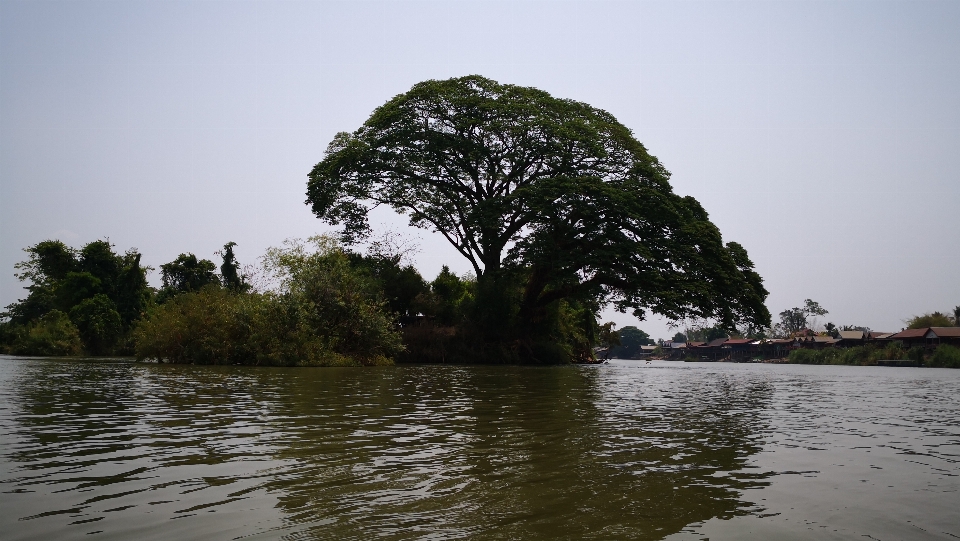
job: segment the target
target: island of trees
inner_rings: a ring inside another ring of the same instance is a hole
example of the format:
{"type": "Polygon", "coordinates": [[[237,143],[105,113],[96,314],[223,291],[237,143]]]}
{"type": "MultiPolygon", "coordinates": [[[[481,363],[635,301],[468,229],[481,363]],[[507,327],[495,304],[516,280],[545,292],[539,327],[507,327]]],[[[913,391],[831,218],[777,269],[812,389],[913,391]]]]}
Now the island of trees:
{"type": "MultiPolygon", "coordinates": [[[[397,362],[538,363],[595,362],[598,346],[608,355],[631,357],[654,343],[644,331],[597,321],[602,307],[611,306],[642,319],[649,313],[705,323],[674,337],[674,342],[743,337],[759,340],[785,340],[810,331],[810,318],[827,314],[815,301],[780,313],[780,322],[774,325],[764,303],[768,293],[742,245],[726,242],[697,200],[672,193],[668,171],[611,114],[579,102],[554,97],[538,89],[503,84],[478,76],[420,83],[376,109],[359,130],[335,135],[323,158],[308,175],[306,203],[318,218],[339,228],[337,235],[291,241],[262,255],[257,266],[240,267],[231,241],[219,253],[221,265],[187,252],[161,267],[162,287],[149,287],[138,250],[117,253],[107,239],[75,249],[53,239],[25,248],[28,258],[16,266],[29,294],[0,313],[0,352],[39,355],[128,355],[174,363],[282,365],[373,365],[397,362]],[[381,204],[409,217],[410,225],[440,234],[469,264],[473,271],[460,277],[445,267],[431,282],[420,275],[388,237],[373,242],[367,214],[381,204]]],[[[893,354],[894,343],[879,353],[794,352],[789,357],[796,362],[835,363],[893,354]]],[[[958,314],[931,313],[911,323],[920,326],[957,325],[958,314]]],[[[960,351],[946,351],[942,365],[960,364],[960,351]]],[[[846,331],[828,323],[820,333],[831,335],[846,331]]]]}
{"type": "Polygon", "coordinates": [[[704,319],[729,332],[770,327],[763,283],[742,245],[725,241],[699,202],[672,192],[668,171],[611,114],[580,102],[556,98],[538,89],[503,84],[478,76],[420,83],[376,109],[359,130],[336,135],[322,160],[308,174],[307,203],[319,220],[340,227],[338,236],[290,242],[263,255],[257,279],[239,269],[232,242],[224,246],[221,266],[188,253],[161,267],[162,288],[150,289],[136,249],[118,255],[108,241],[96,241],[76,250],[54,240],[27,247],[28,259],[17,267],[30,295],[6,308],[0,338],[8,352],[49,354],[128,354],[171,362],[275,364],[378,364],[392,362],[566,363],[594,361],[594,346],[613,342],[613,330],[596,319],[606,305],[642,318],[652,312],[675,320],[704,319]],[[383,204],[410,218],[410,225],[441,234],[472,267],[470,275],[458,276],[446,269],[429,283],[397,253],[375,249],[362,254],[355,248],[371,239],[367,212],[383,204]]]}
{"type": "MultiPolygon", "coordinates": [[[[0,352],[33,355],[129,355],[180,363],[292,365],[354,365],[399,362],[447,362],[484,361],[478,353],[465,350],[470,343],[457,336],[467,326],[476,303],[477,281],[472,275],[458,276],[445,267],[433,281],[426,281],[413,266],[404,263],[405,250],[394,237],[387,235],[369,244],[365,254],[351,251],[329,236],[293,241],[268,251],[256,266],[238,264],[231,241],[219,253],[221,265],[187,252],[161,267],[162,287],[150,288],[136,249],[118,255],[108,241],[95,241],[75,250],[58,241],[45,241],[27,248],[28,259],[17,265],[19,278],[29,282],[27,298],[8,306],[0,327],[0,352]]],[[[678,360],[748,360],[758,355],[777,353],[794,363],[871,365],[881,360],[912,360],[928,366],[960,368],[960,348],[945,344],[927,344],[919,335],[909,344],[863,326],[818,323],[829,312],[809,298],[802,306],[782,311],[775,325],[731,330],[715,325],[693,325],[658,345],[648,334],[632,325],[618,329],[611,323],[596,325],[595,314],[587,334],[568,306],[564,306],[565,320],[559,327],[569,344],[593,345],[600,358],[640,358],[651,355],[678,360]],[[737,352],[723,347],[727,338],[740,348],[737,352]]],[[[932,312],[908,319],[907,330],[959,328],[960,305],[950,314],[932,312]]],[[[558,362],[578,361],[565,352],[558,362]]]]}

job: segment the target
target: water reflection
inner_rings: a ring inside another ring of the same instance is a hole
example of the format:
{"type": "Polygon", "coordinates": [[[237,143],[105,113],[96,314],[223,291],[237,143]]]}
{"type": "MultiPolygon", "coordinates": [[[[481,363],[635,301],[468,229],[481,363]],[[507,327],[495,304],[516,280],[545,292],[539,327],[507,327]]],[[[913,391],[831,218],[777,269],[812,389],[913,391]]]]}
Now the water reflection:
{"type": "Polygon", "coordinates": [[[633,375],[595,368],[540,369],[415,367],[382,371],[359,380],[355,372],[302,372],[290,381],[288,415],[276,421],[292,437],[283,443],[279,456],[297,461],[283,480],[269,486],[282,489],[281,506],[295,522],[304,521],[313,537],[361,538],[377,535],[408,539],[413,531],[448,538],[605,538],[624,536],[655,539],[692,521],[742,512],[750,506],[740,500],[741,488],[756,481],[749,475],[732,475],[758,447],[751,437],[757,414],[771,391],[763,385],[740,385],[726,380],[682,390],[646,386],[633,375]]]}
{"type": "Polygon", "coordinates": [[[668,369],[636,369],[633,365],[559,368],[409,367],[366,369],[269,369],[4,359],[0,365],[0,486],[1,526],[17,538],[69,538],[97,532],[99,538],[172,537],[339,539],[509,539],[604,538],[659,539],[691,523],[751,513],[758,509],[743,496],[746,489],[765,485],[765,475],[750,467],[749,458],[762,448],[766,409],[775,390],[763,375],[695,375],[668,369]]]}

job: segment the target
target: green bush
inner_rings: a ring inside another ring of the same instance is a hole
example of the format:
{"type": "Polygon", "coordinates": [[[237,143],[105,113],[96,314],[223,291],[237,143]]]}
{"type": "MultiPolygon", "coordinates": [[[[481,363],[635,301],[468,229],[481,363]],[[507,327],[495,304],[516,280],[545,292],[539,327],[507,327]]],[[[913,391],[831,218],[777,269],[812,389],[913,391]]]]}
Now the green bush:
{"type": "Polygon", "coordinates": [[[366,274],[351,267],[348,257],[326,238],[313,239],[317,249],[313,250],[295,240],[283,249],[271,249],[266,258],[265,267],[279,283],[277,290],[266,293],[239,293],[216,287],[207,287],[196,292],[182,293],[157,308],[139,324],[135,331],[136,357],[179,363],[337,366],[391,364],[390,357],[402,351],[402,345],[392,317],[387,314],[378,289],[366,274]]]}
{"type": "Polygon", "coordinates": [[[279,296],[270,294],[240,294],[217,288],[206,288],[201,291],[181,294],[159,307],[139,324],[135,331],[136,357],[176,363],[207,364],[239,364],[289,366],[358,366],[364,364],[389,364],[387,358],[375,351],[347,351],[341,347],[340,337],[325,335],[315,326],[310,324],[310,317],[298,306],[279,296]]]}
{"type": "Polygon", "coordinates": [[[801,349],[791,351],[788,358],[791,363],[802,364],[862,365],[860,366],[875,365],[879,359],[899,360],[904,359],[914,359],[917,354],[922,355],[922,348],[918,351],[911,350],[910,352],[905,351],[901,342],[893,342],[880,349],[872,344],[847,348],[826,348],[821,350],[801,349]]]}
{"type": "Polygon", "coordinates": [[[250,337],[250,332],[243,328],[249,326],[248,315],[241,307],[240,297],[221,290],[209,288],[197,292],[180,294],[158,307],[140,322],[134,331],[137,357],[141,359],[147,358],[176,363],[219,364],[233,364],[250,337]]]}
{"type": "Polygon", "coordinates": [[[87,298],[70,309],[70,319],[75,323],[86,350],[93,355],[102,355],[110,353],[121,335],[122,331],[122,321],[114,303],[104,294],[97,294],[91,298],[87,298]]]}
{"type": "Polygon", "coordinates": [[[890,343],[882,350],[880,355],[874,358],[872,364],[876,364],[876,360],[884,359],[895,360],[904,360],[908,359],[906,350],[904,350],[904,346],[902,342],[898,341],[895,341],[890,343]]]}
{"type": "Polygon", "coordinates": [[[281,305],[290,325],[295,325],[299,332],[321,337],[331,350],[347,356],[371,361],[397,354],[403,347],[394,316],[389,313],[379,284],[367,273],[351,265],[348,255],[332,240],[326,237],[314,237],[308,240],[312,247],[299,241],[288,241],[284,249],[269,249],[264,259],[264,267],[280,284],[279,290],[274,297],[281,305]]]}
{"type": "Polygon", "coordinates": [[[80,334],[77,328],[64,313],[57,310],[52,310],[36,321],[22,328],[14,340],[10,352],[17,355],[63,356],[72,355],[79,355],[83,352],[80,334]]]}
{"type": "Polygon", "coordinates": [[[945,344],[938,346],[931,357],[927,360],[927,365],[933,367],[956,368],[960,368],[960,348],[945,344]]]}
{"type": "Polygon", "coordinates": [[[876,348],[872,345],[851,347],[843,350],[839,357],[839,364],[850,365],[863,365],[870,364],[871,360],[875,361],[874,357],[876,348]]]}
{"type": "Polygon", "coordinates": [[[790,351],[788,358],[790,363],[797,364],[823,364],[823,356],[821,351],[809,349],[798,349],[790,351]]]}
{"type": "Polygon", "coordinates": [[[799,349],[789,351],[787,358],[791,364],[816,364],[815,354],[815,350],[799,349]]]}

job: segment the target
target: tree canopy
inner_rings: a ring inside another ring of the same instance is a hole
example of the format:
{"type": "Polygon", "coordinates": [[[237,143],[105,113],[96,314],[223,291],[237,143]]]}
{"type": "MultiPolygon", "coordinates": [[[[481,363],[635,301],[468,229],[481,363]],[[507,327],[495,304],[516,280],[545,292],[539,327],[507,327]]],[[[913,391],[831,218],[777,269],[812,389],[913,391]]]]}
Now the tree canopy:
{"type": "Polygon", "coordinates": [[[654,345],[654,341],[650,339],[649,334],[641,330],[634,326],[625,326],[619,330],[619,343],[618,347],[614,347],[611,353],[615,357],[628,359],[633,358],[640,352],[640,347],[646,345],[654,345]]]}
{"type": "Polygon", "coordinates": [[[0,317],[24,329],[22,352],[44,352],[48,349],[29,345],[41,343],[44,336],[51,340],[51,351],[77,351],[79,346],[74,347],[74,337],[80,338],[87,353],[102,354],[111,350],[123,333],[128,331],[147,308],[151,292],[146,280],[147,268],[140,265],[141,256],[134,248],[121,255],[114,252],[108,240],[93,241],[76,250],[57,240],[45,240],[25,249],[29,257],[15,266],[18,279],[28,282],[29,296],[10,305],[0,317]]]}
{"type": "Polygon", "coordinates": [[[245,291],[251,287],[246,283],[245,278],[241,273],[239,264],[235,256],[233,248],[238,244],[232,241],[225,244],[222,251],[217,253],[221,255],[223,263],[220,267],[223,286],[234,291],[245,291]]]}
{"type": "MultiPolygon", "coordinates": [[[[192,253],[182,253],[172,262],[161,265],[161,269],[163,289],[178,293],[198,290],[210,284],[218,285],[221,283],[215,272],[216,266],[212,261],[205,259],[199,259],[192,253]]],[[[230,252],[232,256],[232,246],[230,252]]]]}
{"type": "Polygon", "coordinates": [[[779,314],[780,318],[780,322],[775,330],[776,333],[783,336],[791,336],[808,328],[812,320],[818,316],[823,316],[829,313],[826,309],[822,308],[819,303],[810,299],[805,299],[803,307],[795,307],[784,311],[779,314]]]}
{"type": "Polygon", "coordinates": [[[672,193],[668,171],[609,113],[581,102],[556,98],[536,88],[505,85],[476,75],[440,81],[424,81],[378,108],[357,132],[336,134],[324,157],[310,172],[306,200],[316,215],[334,225],[342,224],[344,241],[357,241],[369,231],[367,212],[382,204],[410,217],[411,225],[439,232],[472,264],[480,288],[509,272],[523,277],[518,311],[534,321],[550,304],[562,299],[587,299],[644,317],[649,310],[673,319],[711,318],[730,328],[738,322],[760,326],[770,324],[762,281],[742,245],[725,242],[697,200],[672,193]]]}
{"type": "Polygon", "coordinates": [[[907,320],[907,328],[912,329],[917,329],[929,327],[950,327],[956,325],[956,321],[948,315],[937,311],[919,316],[915,316],[907,320]]]}
{"type": "MultiPolygon", "coordinates": [[[[266,292],[252,291],[237,274],[235,279],[225,278],[223,287],[214,287],[213,282],[175,294],[148,315],[134,331],[137,357],[175,363],[307,366],[390,364],[390,357],[402,350],[401,340],[394,324],[394,316],[386,310],[379,284],[365,269],[351,265],[351,258],[331,238],[315,237],[307,241],[289,240],[284,247],[270,249],[262,260],[264,270],[276,287],[266,292]]],[[[224,266],[230,268],[235,262],[231,250],[233,242],[224,247],[224,266]]],[[[231,270],[223,273],[229,278],[231,270]]]]}

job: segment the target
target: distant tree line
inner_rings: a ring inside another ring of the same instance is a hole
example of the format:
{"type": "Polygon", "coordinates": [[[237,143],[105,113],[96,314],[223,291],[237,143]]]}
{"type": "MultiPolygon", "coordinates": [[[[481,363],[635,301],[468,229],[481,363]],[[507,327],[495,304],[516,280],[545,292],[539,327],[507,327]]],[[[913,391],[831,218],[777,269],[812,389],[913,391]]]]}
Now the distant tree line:
{"type": "MultiPolygon", "coordinates": [[[[816,335],[840,338],[840,331],[861,331],[867,333],[872,331],[869,327],[858,325],[837,325],[831,322],[819,324],[818,318],[827,315],[828,311],[815,301],[807,298],[802,306],[787,309],[779,313],[779,320],[768,327],[746,327],[730,331],[724,327],[703,322],[689,326],[674,335],[672,342],[708,342],[720,338],[781,339],[816,335]]],[[[906,348],[902,342],[895,340],[881,343],[868,343],[862,346],[815,349],[797,349],[790,352],[789,357],[790,362],[801,364],[871,365],[880,360],[911,360],[926,366],[960,368],[960,348],[944,343],[933,350],[917,346],[906,348]]],[[[960,326],[960,306],[956,306],[950,313],[935,311],[905,319],[907,329],[921,329],[929,327],[951,327],[960,326]]]]}
{"type": "MultiPolygon", "coordinates": [[[[779,320],[768,326],[745,326],[731,330],[721,326],[702,322],[677,333],[673,338],[674,342],[698,341],[707,342],[719,338],[730,336],[759,339],[780,338],[788,338],[800,335],[820,334],[838,338],[840,331],[857,331],[872,332],[870,327],[859,325],[838,325],[831,322],[820,324],[819,318],[830,313],[817,302],[806,298],[802,307],[789,308],[779,313],[779,320]]],[[[935,311],[905,319],[907,329],[916,329],[930,327],[947,327],[960,326],[960,305],[953,309],[952,314],[935,311]]],[[[898,329],[888,329],[893,332],[898,329]]]]}

